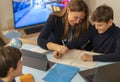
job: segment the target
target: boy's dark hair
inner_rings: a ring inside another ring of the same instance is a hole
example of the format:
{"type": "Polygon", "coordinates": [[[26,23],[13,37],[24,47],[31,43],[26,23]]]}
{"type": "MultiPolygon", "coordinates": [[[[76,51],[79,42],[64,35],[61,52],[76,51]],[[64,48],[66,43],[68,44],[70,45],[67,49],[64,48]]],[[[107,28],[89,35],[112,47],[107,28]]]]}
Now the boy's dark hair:
{"type": "Polygon", "coordinates": [[[97,7],[93,13],[91,17],[92,22],[96,22],[94,21],[101,22],[107,22],[111,19],[113,19],[113,9],[110,7],[106,5],[102,5],[98,7],[97,7]]]}
{"type": "Polygon", "coordinates": [[[22,55],[19,49],[12,47],[8,46],[6,47],[0,47],[0,77],[6,77],[8,72],[11,67],[13,67],[15,70],[17,68],[17,64],[19,60],[20,60],[22,55]]]}

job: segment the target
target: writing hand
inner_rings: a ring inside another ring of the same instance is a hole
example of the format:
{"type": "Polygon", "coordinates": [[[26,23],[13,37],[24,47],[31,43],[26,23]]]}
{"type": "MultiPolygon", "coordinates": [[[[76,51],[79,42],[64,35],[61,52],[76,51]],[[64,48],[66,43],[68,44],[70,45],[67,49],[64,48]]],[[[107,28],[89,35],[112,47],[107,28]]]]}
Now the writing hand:
{"type": "Polygon", "coordinates": [[[57,50],[59,53],[63,54],[67,54],[69,50],[66,46],[60,45],[57,50]]]}
{"type": "Polygon", "coordinates": [[[62,54],[58,53],[60,52],[54,51],[53,55],[56,59],[60,59],[62,56],[62,54]]]}

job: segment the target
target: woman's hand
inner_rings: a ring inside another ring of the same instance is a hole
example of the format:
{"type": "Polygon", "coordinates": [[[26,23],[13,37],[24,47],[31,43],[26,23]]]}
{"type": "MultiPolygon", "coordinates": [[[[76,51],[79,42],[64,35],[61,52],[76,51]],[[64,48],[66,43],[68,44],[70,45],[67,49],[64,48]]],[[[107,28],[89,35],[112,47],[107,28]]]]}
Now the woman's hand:
{"type": "Polygon", "coordinates": [[[59,45],[57,49],[57,51],[61,54],[67,54],[69,50],[66,46],[60,45],[59,45]]]}
{"type": "Polygon", "coordinates": [[[50,50],[53,50],[58,52],[62,54],[65,54],[70,50],[65,46],[54,43],[50,42],[47,44],[47,48],[50,50]]]}
{"type": "Polygon", "coordinates": [[[53,55],[56,59],[60,59],[62,56],[62,54],[58,53],[60,52],[55,51],[54,50],[53,55]]]}

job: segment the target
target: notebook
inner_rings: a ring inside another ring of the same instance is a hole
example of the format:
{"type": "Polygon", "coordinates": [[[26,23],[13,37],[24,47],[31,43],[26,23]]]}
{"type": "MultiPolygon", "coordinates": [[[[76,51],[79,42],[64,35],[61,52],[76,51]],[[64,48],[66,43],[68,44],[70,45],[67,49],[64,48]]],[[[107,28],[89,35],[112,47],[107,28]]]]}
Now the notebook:
{"type": "Polygon", "coordinates": [[[61,57],[63,58],[58,59],[57,60],[54,56],[50,61],[57,63],[66,64],[67,65],[74,66],[79,68],[83,67],[88,68],[94,68],[96,64],[96,62],[90,61],[84,61],[80,59],[81,55],[81,52],[85,52],[91,55],[99,55],[99,53],[95,53],[91,52],[83,51],[75,49],[71,49],[73,50],[68,50],[70,51],[66,54],[61,57]]]}
{"type": "Polygon", "coordinates": [[[21,49],[21,50],[23,57],[23,65],[34,68],[41,70],[46,71],[52,66],[54,65],[54,63],[49,61],[48,62],[47,55],[45,54],[43,54],[36,52],[24,49],[21,49]]]}
{"type": "Polygon", "coordinates": [[[70,82],[71,80],[74,76],[79,70],[80,69],[72,66],[70,66],[63,64],[56,64],[54,68],[50,70],[50,72],[42,79],[45,80],[47,82],[70,82]]]}
{"type": "Polygon", "coordinates": [[[115,63],[103,66],[91,69],[83,71],[80,71],[79,73],[86,81],[87,82],[120,82],[120,73],[118,73],[120,70],[120,62],[116,62],[118,63],[115,63]]]}

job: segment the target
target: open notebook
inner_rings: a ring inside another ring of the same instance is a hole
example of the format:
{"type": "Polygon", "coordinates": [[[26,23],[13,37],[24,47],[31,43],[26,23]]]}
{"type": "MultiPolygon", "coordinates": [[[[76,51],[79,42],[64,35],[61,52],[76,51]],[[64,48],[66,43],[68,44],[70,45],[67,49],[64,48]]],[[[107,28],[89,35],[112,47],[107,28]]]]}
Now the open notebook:
{"type": "MultiPolygon", "coordinates": [[[[81,53],[82,51],[81,50],[73,49],[74,50],[70,50],[69,53],[63,56],[62,57],[61,59],[57,59],[53,57],[50,61],[57,63],[67,64],[68,65],[75,66],[81,68],[79,67],[91,68],[95,67],[96,63],[97,62],[89,61],[84,61],[80,60],[81,53]]],[[[88,53],[92,55],[99,55],[99,53],[96,53],[84,51],[84,52],[88,53]]]]}

